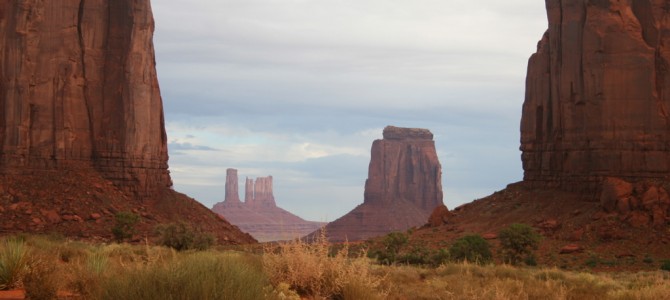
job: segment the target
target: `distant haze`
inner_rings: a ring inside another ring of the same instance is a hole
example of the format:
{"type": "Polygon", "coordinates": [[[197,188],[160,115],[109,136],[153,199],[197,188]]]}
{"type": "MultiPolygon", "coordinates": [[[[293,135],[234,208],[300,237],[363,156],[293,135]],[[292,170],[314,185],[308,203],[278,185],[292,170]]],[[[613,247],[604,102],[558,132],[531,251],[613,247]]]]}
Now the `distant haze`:
{"type": "Polygon", "coordinates": [[[236,0],[152,1],[156,22],[155,43],[159,78],[165,107],[171,173],[176,189],[189,195],[209,207],[224,199],[226,168],[238,168],[241,184],[245,177],[273,176],[277,205],[309,220],[332,221],[362,203],[372,141],[382,137],[382,129],[387,125],[427,128],[433,132],[443,171],[444,202],[450,208],[488,195],[522,179],[519,146],[519,125],[527,62],[547,26],[544,1],[444,0],[236,0]]]}

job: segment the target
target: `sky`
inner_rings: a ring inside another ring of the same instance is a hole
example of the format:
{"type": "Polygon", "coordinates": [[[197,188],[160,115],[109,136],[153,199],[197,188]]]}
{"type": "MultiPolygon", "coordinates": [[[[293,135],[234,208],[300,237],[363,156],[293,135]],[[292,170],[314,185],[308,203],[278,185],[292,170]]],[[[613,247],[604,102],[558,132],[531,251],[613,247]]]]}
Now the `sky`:
{"type": "Polygon", "coordinates": [[[159,80],[164,103],[171,175],[177,190],[185,193],[209,207],[224,200],[226,168],[237,168],[242,191],[245,177],[273,176],[275,198],[278,205],[308,220],[333,221],[362,203],[372,141],[381,139],[384,126],[427,128],[433,133],[442,171],[444,202],[450,209],[488,195],[522,179],[519,145],[519,126],[524,95],[527,61],[547,27],[544,1],[531,0],[212,0],[154,0],[152,4],[156,26],[154,39],[159,80]]]}

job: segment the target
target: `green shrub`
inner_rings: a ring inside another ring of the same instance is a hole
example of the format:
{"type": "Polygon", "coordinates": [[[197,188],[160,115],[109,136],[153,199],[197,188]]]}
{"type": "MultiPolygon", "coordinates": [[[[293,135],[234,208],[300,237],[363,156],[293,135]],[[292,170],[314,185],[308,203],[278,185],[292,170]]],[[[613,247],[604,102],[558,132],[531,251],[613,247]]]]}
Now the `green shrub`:
{"type": "Polygon", "coordinates": [[[197,252],[182,255],[174,261],[125,271],[122,276],[114,276],[102,282],[102,291],[97,299],[205,299],[235,299],[246,300],[264,299],[264,291],[269,285],[267,278],[263,273],[260,262],[251,265],[241,254],[226,253],[197,252]]]}
{"type": "Polygon", "coordinates": [[[205,250],[209,248],[214,244],[215,240],[212,235],[194,230],[190,226],[183,222],[176,223],[164,224],[157,226],[156,230],[159,236],[159,243],[164,246],[170,247],[179,251],[189,250],[193,249],[198,250],[205,250]]]}
{"type": "Polygon", "coordinates": [[[467,235],[455,241],[455,243],[450,247],[449,252],[452,259],[458,261],[466,261],[482,264],[490,262],[492,258],[492,254],[488,243],[484,238],[479,235],[467,235]]]}
{"type": "Polygon", "coordinates": [[[661,263],[660,269],[666,271],[670,271],[670,260],[666,259],[667,260],[663,260],[661,263]]]}
{"type": "Polygon", "coordinates": [[[2,244],[0,250],[0,290],[12,288],[20,281],[21,277],[27,269],[29,258],[28,254],[29,250],[24,241],[17,238],[8,238],[2,244]]]}
{"type": "Polygon", "coordinates": [[[392,232],[385,236],[382,243],[383,245],[383,249],[375,251],[374,255],[380,263],[389,265],[398,262],[399,258],[399,254],[402,248],[407,244],[409,240],[407,235],[400,232],[392,232]]]}
{"type": "Polygon", "coordinates": [[[115,215],[115,220],[116,224],[112,229],[112,233],[117,241],[117,242],[121,242],[132,237],[136,233],[135,226],[140,220],[140,216],[131,212],[120,212],[115,215]]]}
{"type": "Polygon", "coordinates": [[[501,245],[502,256],[504,261],[515,265],[522,261],[526,257],[532,255],[533,250],[537,249],[542,237],[531,226],[524,224],[511,224],[510,226],[500,231],[499,238],[501,245]]]}
{"type": "Polygon", "coordinates": [[[430,261],[430,265],[434,267],[437,267],[446,263],[450,260],[450,254],[448,250],[444,249],[439,249],[432,253],[432,255],[430,261]]]}

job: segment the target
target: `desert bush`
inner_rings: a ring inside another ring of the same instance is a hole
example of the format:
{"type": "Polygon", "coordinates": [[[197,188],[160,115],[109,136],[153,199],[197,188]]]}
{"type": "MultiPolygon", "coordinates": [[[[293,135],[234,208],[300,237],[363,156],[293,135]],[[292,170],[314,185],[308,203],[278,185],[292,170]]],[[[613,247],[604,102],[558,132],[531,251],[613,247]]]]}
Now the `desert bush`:
{"type": "Polygon", "coordinates": [[[489,244],[484,238],[479,235],[467,235],[456,240],[449,250],[450,256],[452,260],[474,262],[480,264],[484,264],[490,262],[492,259],[492,255],[489,244]]]}
{"type": "Polygon", "coordinates": [[[102,285],[102,290],[97,298],[102,299],[235,299],[264,299],[264,292],[270,284],[262,271],[261,263],[250,264],[244,254],[204,252],[197,252],[179,255],[174,261],[143,267],[137,267],[126,270],[120,274],[107,279],[102,285]]]}
{"type": "Polygon", "coordinates": [[[351,295],[362,295],[363,291],[379,296],[377,289],[380,284],[380,279],[370,273],[371,265],[364,252],[353,258],[349,258],[349,248],[347,244],[331,256],[329,252],[330,245],[325,238],[323,231],[313,244],[298,240],[279,244],[276,248],[266,247],[263,256],[263,267],[273,286],[278,286],[283,283],[288,285],[301,296],[331,298],[340,298],[355,297],[351,295]]]}
{"type": "Polygon", "coordinates": [[[121,242],[132,237],[136,233],[135,226],[140,220],[140,216],[131,212],[119,212],[115,214],[115,224],[111,230],[117,242],[121,242]]]}
{"type": "Polygon", "coordinates": [[[666,259],[666,260],[661,261],[661,264],[660,269],[664,271],[670,271],[670,259],[666,259]]]}
{"type": "Polygon", "coordinates": [[[60,287],[60,280],[58,272],[58,267],[55,258],[45,257],[33,257],[30,262],[26,272],[23,278],[23,285],[25,292],[27,298],[33,300],[49,300],[57,298],[57,292],[60,287]]]}
{"type": "Polygon", "coordinates": [[[21,280],[21,276],[23,275],[27,268],[29,260],[29,249],[23,240],[18,238],[8,238],[3,241],[0,247],[0,290],[12,288],[21,280]]]}
{"type": "Polygon", "coordinates": [[[536,232],[532,227],[526,224],[517,224],[515,223],[501,230],[499,234],[499,238],[501,246],[502,257],[505,262],[515,265],[532,255],[533,250],[537,249],[542,236],[536,232]]]}
{"type": "Polygon", "coordinates": [[[214,237],[210,234],[197,231],[192,228],[184,222],[177,223],[163,224],[157,226],[156,231],[159,236],[159,244],[181,251],[194,249],[195,250],[205,250],[211,247],[215,241],[214,237]]]}
{"type": "Polygon", "coordinates": [[[392,232],[385,236],[382,242],[382,249],[377,250],[373,252],[373,256],[375,256],[380,263],[389,265],[395,263],[399,260],[399,255],[401,250],[408,242],[408,236],[401,232],[392,232]]]}

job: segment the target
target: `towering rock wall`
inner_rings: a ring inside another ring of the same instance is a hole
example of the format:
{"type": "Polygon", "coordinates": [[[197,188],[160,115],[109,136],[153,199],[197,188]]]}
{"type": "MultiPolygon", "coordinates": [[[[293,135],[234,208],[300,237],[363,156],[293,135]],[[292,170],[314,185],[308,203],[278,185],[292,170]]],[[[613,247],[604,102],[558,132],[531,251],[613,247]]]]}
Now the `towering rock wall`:
{"type": "Polygon", "coordinates": [[[253,188],[254,194],[253,201],[247,203],[248,205],[257,207],[266,206],[274,207],[276,204],[273,193],[273,179],[271,175],[267,177],[258,177],[253,184],[253,188]]]}
{"type": "Polygon", "coordinates": [[[364,196],[364,203],[375,204],[391,205],[396,201],[406,201],[414,204],[419,208],[429,213],[436,207],[442,204],[441,167],[437,157],[432,133],[425,129],[398,128],[398,127],[389,126],[384,129],[383,134],[384,139],[374,141],[371,150],[371,161],[369,165],[369,174],[366,182],[364,196]]]}
{"type": "Polygon", "coordinates": [[[352,241],[365,239],[394,231],[405,230],[411,227],[425,224],[434,209],[443,204],[443,196],[441,182],[441,166],[438,159],[432,133],[425,129],[403,128],[388,126],[383,131],[384,139],[374,141],[372,146],[368,177],[365,185],[364,202],[346,215],[326,225],[326,233],[329,240],[334,241],[352,241]]]}
{"type": "Polygon", "coordinates": [[[549,28],[538,45],[538,50],[529,60],[526,94],[521,125],[521,145],[525,181],[544,186],[555,186],[585,192],[593,192],[597,190],[602,179],[609,176],[635,180],[643,178],[666,178],[670,170],[670,59],[670,25],[666,1],[646,0],[622,1],[546,0],[549,28]]]}
{"type": "Polygon", "coordinates": [[[103,176],[125,190],[141,197],[155,194],[159,188],[172,186],[167,167],[167,153],[162,104],[155,68],[154,51],[152,40],[154,24],[149,1],[116,0],[112,1],[88,0],[69,0],[55,1],[26,0],[0,2],[0,148],[0,173],[22,173],[30,169],[65,169],[91,166],[100,171],[103,176]]]}
{"type": "Polygon", "coordinates": [[[141,236],[153,236],[156,224],[182,221],[215,235],[220,243],[254,243],[254,239],[215,214],[195,200],[171,190],[162,103],[156,74],[153,41],[154,22],[149,0],[14,0],[0,2],[0,221],[0,235],[21,232],[56,232],[72,237],[98,240],[111,240],[115,212],[132,211],[142,216],[136,228],[141,236]],[[18,208],[5,211],[1,207],[18,208]]]}
{"type": "Polygon", "coordinates": [[[249,201],[253,201],[254,195],[254,189],[253,191],[254,185],[254,180],[250,178],[246,178],[245,183],[245,194],[244,199],[245,203],[249,203],[249,201]]]}
{"type": "Polygon", "coordinates": [[[240,203],[238,181],[238,171],[235,169],[227,169],[226,175],[225,192],[225,196],[224,201],[228,203],[240,203]]]}

